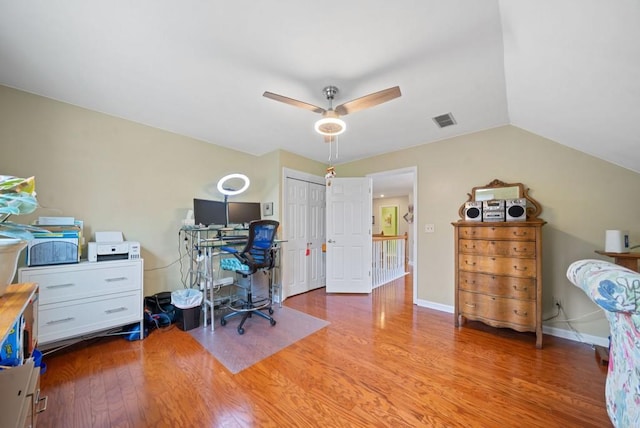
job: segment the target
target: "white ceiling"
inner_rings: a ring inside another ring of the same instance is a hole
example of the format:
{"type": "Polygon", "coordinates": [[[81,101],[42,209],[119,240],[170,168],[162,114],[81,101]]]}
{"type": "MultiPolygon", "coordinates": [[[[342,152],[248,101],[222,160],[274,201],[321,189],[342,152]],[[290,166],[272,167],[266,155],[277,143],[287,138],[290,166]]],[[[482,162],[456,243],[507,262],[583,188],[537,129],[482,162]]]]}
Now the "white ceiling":
{"type": "Polygon", "coordinates": [[[345,117],[348,128],[339,141],[337,164],[509,123],[640,173],[640,107],[640,3],[636,0],[455,0],[443,1],[421,0],[396,2],[376,0],[324,1],[278,0],[253,1],[139,0],[129,2],[74,0],[0,0],[0,84],[258,155],[280,148],[327,163],[329,148],[312,129],[318,114],[263,98],[265,90],[328,108],[321,88],[332,83],[340,88],[335,105],[398,84],[403,97],[345,117]],[[431,117],[450,112],[457,118],[456,126],[438,129],[431,117]]]}

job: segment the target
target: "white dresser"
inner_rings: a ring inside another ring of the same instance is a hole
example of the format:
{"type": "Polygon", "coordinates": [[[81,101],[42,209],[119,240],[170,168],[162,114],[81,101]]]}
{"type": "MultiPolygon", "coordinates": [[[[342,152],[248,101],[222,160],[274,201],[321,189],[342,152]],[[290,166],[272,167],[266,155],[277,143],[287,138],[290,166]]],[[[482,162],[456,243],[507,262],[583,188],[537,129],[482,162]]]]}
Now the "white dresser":
{"type": "Polygon", "coordinates": [[[83,262],[76,264],[19,268],[19,282],[31,282],[39,284],[38,329],[38,342],[41,346],[46,344],[139,322],[141,332],[143,328],[143,259],[131,260],[92,262],[83,262]]]}

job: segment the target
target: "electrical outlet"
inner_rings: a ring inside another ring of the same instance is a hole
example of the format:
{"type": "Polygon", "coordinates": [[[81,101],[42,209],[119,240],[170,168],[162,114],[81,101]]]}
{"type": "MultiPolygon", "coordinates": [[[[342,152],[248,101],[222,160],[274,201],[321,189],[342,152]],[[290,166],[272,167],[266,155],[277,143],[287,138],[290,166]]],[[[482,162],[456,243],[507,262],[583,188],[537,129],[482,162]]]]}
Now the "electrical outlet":
{"type": "Polygon", "coordinates": [[[435,231],[435,225],[433,224],[425,224],[425,233],[434,233],[435,231]]]}

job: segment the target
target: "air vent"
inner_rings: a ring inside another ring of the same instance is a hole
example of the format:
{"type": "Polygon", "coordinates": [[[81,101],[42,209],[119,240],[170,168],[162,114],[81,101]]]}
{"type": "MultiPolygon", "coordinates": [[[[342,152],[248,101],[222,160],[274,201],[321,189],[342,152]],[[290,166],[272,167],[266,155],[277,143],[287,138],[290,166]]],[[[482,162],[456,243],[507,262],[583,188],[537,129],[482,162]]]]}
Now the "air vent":
{"type": "Polygon", "coordinates": [[[455,119],[451,113],[447,113],[439,116],[434,117],[433,119],[440,128],[443,128],[449,126],[454,125],[457,123],[455,119]]]}

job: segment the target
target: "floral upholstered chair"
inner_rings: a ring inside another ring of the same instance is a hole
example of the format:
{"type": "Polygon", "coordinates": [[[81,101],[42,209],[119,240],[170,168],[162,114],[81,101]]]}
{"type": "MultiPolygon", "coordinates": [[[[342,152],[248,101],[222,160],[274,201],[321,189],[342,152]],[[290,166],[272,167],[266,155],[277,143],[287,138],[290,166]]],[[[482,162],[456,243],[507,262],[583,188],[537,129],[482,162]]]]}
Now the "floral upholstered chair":
{"type": "Polygon", "coordinates": [[[579,287],[599,306],[603,309],[610,324],[610,352],[605,394],[608,414],[615,427],[640,427],[640,274],[615,264],[599,260],[581,260],[573,263],[568,267],[567,276],[572,283],[579,287]]]}

